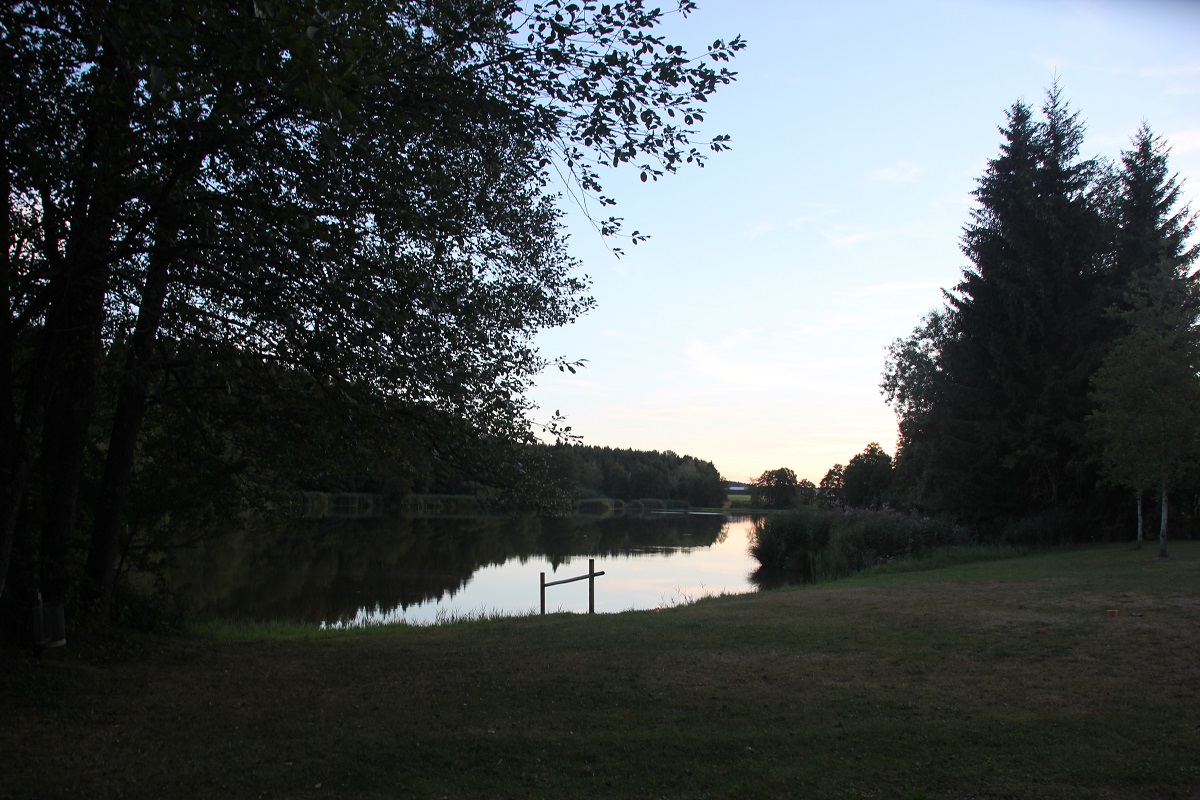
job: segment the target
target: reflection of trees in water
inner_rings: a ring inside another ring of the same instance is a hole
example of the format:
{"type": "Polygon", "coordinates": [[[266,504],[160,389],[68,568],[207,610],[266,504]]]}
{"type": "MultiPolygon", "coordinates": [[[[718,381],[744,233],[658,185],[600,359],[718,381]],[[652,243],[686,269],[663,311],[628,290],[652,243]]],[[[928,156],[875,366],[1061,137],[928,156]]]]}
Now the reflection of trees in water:
{"type": "Polygon", "coordinates": [[[759,567],[748,575],[750,583],[759,591],[781,588],[787,586],[800,585],[814,583],[815,579],[811,575],[807,576],[759,567]]]}
{"type": "Polygon", "coordinates": [[[646,518],[405,518],[349,520],[294,520],[270,529],[233,531],[179,556],[169,577],[172,588],[189,612],[200,618],[229,617],[315,621],[351,616],[363,606],[408,607],[458,593],[481,567],[545,557],[555,568],[575,557],[636,556],[640,554],[711,546],[722,538],[727,523],[723,516],[680,514],[646,518]]]}
{"type": "Polygon", "coordinates": [[[651,551],[676,551],[691,548],[712,546],[719,538],[726,525],[726,519],[719,515],[665,514],[657,516],[605,518],[601,519],[573,517],[541,520],[540,544],[544,547],[537,555],[545,555],[555,568],[573,556],[634,556],[651,551]]]}

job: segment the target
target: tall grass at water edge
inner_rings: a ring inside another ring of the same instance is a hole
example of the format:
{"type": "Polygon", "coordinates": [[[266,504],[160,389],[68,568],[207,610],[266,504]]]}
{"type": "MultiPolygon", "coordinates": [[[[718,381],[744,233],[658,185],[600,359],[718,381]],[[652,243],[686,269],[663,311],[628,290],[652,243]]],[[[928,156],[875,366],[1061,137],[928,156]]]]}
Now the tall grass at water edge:
{"type": "Polygon", "coordinates": [[[1010,548],[980,547],[967,529],[944,520],[907,515],[892,511],[870,510],[833,511],[810,506],[764,517],[757,522],[750,550],[763,572],[811,582],[842,578],[870,569],[897,569],[902,563],[917,569],[927,560],[929,566],[944,566],[950,563],[1018,553],[1010,548]]]}

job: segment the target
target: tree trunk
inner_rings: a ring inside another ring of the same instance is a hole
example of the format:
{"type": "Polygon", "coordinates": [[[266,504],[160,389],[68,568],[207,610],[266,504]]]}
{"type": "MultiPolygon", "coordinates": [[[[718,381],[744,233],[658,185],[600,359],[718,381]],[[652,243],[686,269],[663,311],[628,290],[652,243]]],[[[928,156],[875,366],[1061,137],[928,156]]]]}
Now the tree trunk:
{"type": "MultiPolygon", "coordinates": [[[[49,385],[43,428],[42,453],[44,515],[40,553],[40,590],[47,605],[65,604],[71,583],[70,566],[70,548],[75,531],[77,502],[102,350],[101,339],[107,278],[106,264],[94,254],[76,261],[63,282],[65,286],[46,325],[54,374],[49,385]]],[[[108,243],[107,231],[94,231],[95,236],[82,236],[76,251],[102,253],[108,243]]]]}
{"type": "MultiPolygon", "coordinates": [[[[20,637],[28,621],[29,613],[37,604],[36,551],[37,541],[27,505],[28,490],[35,461],[34,439],[43,419],[47,373],[51,365],[44,334],[28,363],[22,363],[20,340],[23,331],[34,332],[27,319],[21,328],[12,294],[15,269],[9,247],[5,246],[0,254],[0,371],[0,485],[0,603],[6,615],[3,625],[20,637]],[[22,387],[15,378],[23,370],[26,376],[22,387]]],[[[6,243],[12,243],[11,209],[6,201],[5,217],[0,222],[0,233],[6,243]]],[[[6,152],[0,156],[6,163],[0,174],[6,198],[11,197],[11,172],[7,169],[6,152]]],[[[53,230],[45,230],[46,248],[56,253],[59,243],[53,230]]],[[[30,337],[23,343],[27,348],[36,337],[30,337]]]]}
{"type": "Polygon", "coordinates": [[[0,490],[0,599],[6,594],[21,617],[19,624],[24,625],[28,613],[38,602],[35,550],[37,546],[35,514],[28,507],[28,493],[36,458],[35,438],[44,418],[48,372],[53,366],[44,330],[29,365],[17,365],[15,345],[18,334],[9,317],[5,321],[8,326],[4,343],[8,406],[5,410],[3,459],[3,486],[0,490]],[[11,379],[19,368],[26,369],[28,374],[21,403],[17,402],[17,388],[11,379]],[[23,575],[15,575],[13,570],[24,570],[23,575]]]}
{"type": "Polygon", "coordinates": [[[1137,535],[1135,549],[1139,549],[1143,546],[1144,536],[1143,494],[1144,490],[1139,488],[1136,493],[1137,509],[1137,535]]]}
{"type": "Polygon", "coordinates": [[[1164,475],[1162,483],[1161,504],[1161,520],[1159,534],[1159,556],[1164,558],[1168,557],[1167,547],[1168,535],[1168,481],[1166,476],[1164,475]]]}
{"type": "Polygon", "coordinates": [[[4,485],[0,491],[0,568],[0,599],[10,587],[8,576],[14,562],[13,551],[18,535],[18,524],[26,499],[26,493],[33,460],[29,451],[28,437],[23,429],[16,429],[13,435],[12,448],[3,468],[4,485]]]}
{"type": "Polygon", "coordinates": [[[1168,526],[1168,503],[1169,477],[1167,455],[1167,442],[1165,417],[1160,415],[1160,458],[1161,480],[1161,512],[1159,538],[1159,557],[1164,558],[1168,557],[1167,548],[1168,526]]]}
{"type": "Polygon", "coordinates": [[[67,240],[63,258],[51,278],[44,329],[46,362],[45,411],[42,423],[42,488],[40,500],[44,508],[40,543],[39,588],[45,605],[65,607],[73,583],[71,550],[76,530],[78,497],[103,348],[102,339],[106,295],[111,275],[111,250],[117,215],[124,201],[122,173],[130,133],[134,80],[116,50],[121,43],[105,40],[97,58],[92,93],[89,100],[86,138],[70,160],[76,170],[70,196],[62,199],[68,207],[67,240]]]}
{"type": "Polygon", "coordinates": [[[15,531],[15,512],[20,496],[24,494],[23,486],[19,487],[17,479],[24,465],[18,455],[22,448],[18,447],[19,432],[16,415],[16,388],[13,378],[15,371],[15,344],[16,332],[12,321],[15,312],[11,290],[14,278],[10,252],[12,239],[11,176],[8,161],[8,137],[4,136],[0,143],[0,188],[6,199],[4,217],[0,221],[0,241],[5,242],[0,252],[0,371],[0,427],[0,471],[0,598],[3,595],[10,562],[15,531]]]}
{"type": "Polygon", "coordinates": [[[84,610],[97,616],[105,616],[112,593],[121,536],[124,505],[131,483],[137,441],[145,411],[147,389],[151,370],[149,364],[163,314],[163,308],[169,283],[170,262],[174,255],[175,232],[170,223],[161,223],[140,300],[138,316],[121,382],[93,527],[80,600],[84,610]]]}

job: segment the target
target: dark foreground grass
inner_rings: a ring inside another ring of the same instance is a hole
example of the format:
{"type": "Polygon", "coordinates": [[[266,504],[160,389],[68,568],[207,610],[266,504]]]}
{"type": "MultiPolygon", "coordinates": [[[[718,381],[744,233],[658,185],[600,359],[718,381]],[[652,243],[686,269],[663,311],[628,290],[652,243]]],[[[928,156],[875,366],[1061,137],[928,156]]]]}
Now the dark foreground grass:
{"type": "Polygon", "coordinates": [[[0,798],[115,797],[567,797],[590,798],[849,797],[1200,798],[1200,543],[1177,543],[1169,561],[1126,548],[1103,547],[964,565],[928,572],[866,576],[819,586],[710,600],[663,611],[588,617],[562,615],[476,622],[430,629],[401,628],[290,638],[286,629],[253,634],[77,643],[67,651],[38,659],[8,654],[0,662],[0,798]]]}

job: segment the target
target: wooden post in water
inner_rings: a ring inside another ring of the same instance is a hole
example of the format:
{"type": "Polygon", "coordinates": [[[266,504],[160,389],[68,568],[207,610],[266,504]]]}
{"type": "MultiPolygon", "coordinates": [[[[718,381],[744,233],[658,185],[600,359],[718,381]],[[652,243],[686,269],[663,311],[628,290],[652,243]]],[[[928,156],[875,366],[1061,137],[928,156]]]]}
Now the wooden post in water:
{"type": "Polygon", "coordinates": [[[545,616],[546,610],[546,589],[545,572],[540,572],[540,594],[541,614],[545,616]]]}
{"type": "Polygon", "coordinates": [[[589,614],[594,614],[594,589],[595,581],[594,558],[589,558],[589,581],[589,614]]]}

